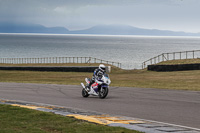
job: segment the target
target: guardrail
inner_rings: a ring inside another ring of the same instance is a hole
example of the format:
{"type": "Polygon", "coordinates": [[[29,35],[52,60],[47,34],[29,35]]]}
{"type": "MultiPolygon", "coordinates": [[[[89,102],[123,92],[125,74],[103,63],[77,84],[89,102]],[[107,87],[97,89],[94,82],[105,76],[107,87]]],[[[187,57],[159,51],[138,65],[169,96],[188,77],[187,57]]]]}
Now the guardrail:
{"type": "Polygon", "coordinates": [[[7,64],[37,64],[54,63],[97,63],[108,64],[121,68],[121,63],[117,62],[108,61],[96,58],[90,57],[45,57],[41,58],[0,58],[0,63],[7,64]]]}
{"type": "Polygon", "coordinates": [[[194,59],[200,57],[200,50],[195,50],[191,51],[187,51],[175,52],[167,53],[163,53],[148,60],[143,62],[142,65],[142,69],[146,68],[149,65],[156,64],[163,61],[174,60],[189,59],[194,59]]]}

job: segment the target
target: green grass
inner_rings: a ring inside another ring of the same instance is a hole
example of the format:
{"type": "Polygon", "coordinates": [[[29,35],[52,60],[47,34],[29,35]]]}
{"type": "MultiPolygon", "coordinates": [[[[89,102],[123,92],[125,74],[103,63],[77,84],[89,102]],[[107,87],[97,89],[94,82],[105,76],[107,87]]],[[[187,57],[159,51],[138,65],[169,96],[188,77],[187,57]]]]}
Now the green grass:
{"type": "Polygon", "coordinates": [[[49,132],[54,133],[102,133],[141,133],[136,131],[130,130],[124,128],[116,127],[110,127],[87,122],[73,118],[63,116],[59,115],[56,115],[52,113],[45,112],[28,109],[24,108],[16,107],[9,105],[1,105],[0,103],[0,132],[3,133],[45,133],[49,132]]]}

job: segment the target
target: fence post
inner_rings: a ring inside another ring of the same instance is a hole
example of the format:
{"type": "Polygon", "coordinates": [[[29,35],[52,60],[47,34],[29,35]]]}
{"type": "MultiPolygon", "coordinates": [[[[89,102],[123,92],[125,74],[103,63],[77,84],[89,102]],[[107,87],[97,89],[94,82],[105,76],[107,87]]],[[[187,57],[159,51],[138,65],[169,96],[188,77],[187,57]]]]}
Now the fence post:
{"type": "Polygon", "coordinates": [[[169,53],[167,53],[167,60],[169,60],[169,53]]]}
{"type": "Polygon", "coordinates": [[[162,63],[164,60],[164,55],[162,53],[162,63]]]}
{"type": "Polygon", "coordinates": [[[186,52],[186,60],[187,58],[187,50],[186,52]]]}
{"type": "Polygon", "coordinates": [[[94,61],[95,64],[96,62],[96,58],[94,58],[95,63],[94,61]]]}
{"type": "Polygon", "coordinates": [[[193,60],[194,58],[194,50],[193,52],[193,60]]]}
{"type": "Polygon", "coordinates": [[[89,60],[85,63],[90,63],[91,59],[91,57],[89,57],[89,60]]]}

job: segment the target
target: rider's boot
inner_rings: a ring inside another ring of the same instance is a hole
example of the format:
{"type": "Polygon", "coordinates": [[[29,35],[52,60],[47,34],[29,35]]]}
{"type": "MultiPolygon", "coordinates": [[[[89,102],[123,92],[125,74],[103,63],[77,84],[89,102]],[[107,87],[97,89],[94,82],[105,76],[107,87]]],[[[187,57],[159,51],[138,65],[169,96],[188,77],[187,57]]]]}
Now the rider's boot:
{"type": "Polygon", "coordinates": [[[91,83],[90,83],[85,86],[87,87],[85,87],[88,92],[90,91],[90,89],[91,83]]]}
{"type": "Polygon", "coordinates": [[[86,87],[86,88],[88,91],[88,92],[92,90],[90,88],[93,82],[91,81],[86,87]]]}
{"type": "Polygon", "coordinates": [[[90,90],[90,86],[88,85],[84,88],[89,92],[90,90]]]}

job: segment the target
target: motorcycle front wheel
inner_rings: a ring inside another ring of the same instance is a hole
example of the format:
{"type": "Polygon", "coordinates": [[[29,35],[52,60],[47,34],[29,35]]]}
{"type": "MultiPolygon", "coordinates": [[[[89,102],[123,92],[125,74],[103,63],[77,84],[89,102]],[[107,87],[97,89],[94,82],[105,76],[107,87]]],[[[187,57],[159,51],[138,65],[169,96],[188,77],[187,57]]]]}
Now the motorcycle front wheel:
{"type": "Polygon", "coordinates": [[[99,98],[104,99],[108,94],[108,88],[107,87],[103,87],[99,92],[99,98]]]}
{"type": "Polygon", "coordinates": [[[84,97],[88,97],[89,95],[87,91],[83,88],[82,91],[82,96],[84,97]]]}

